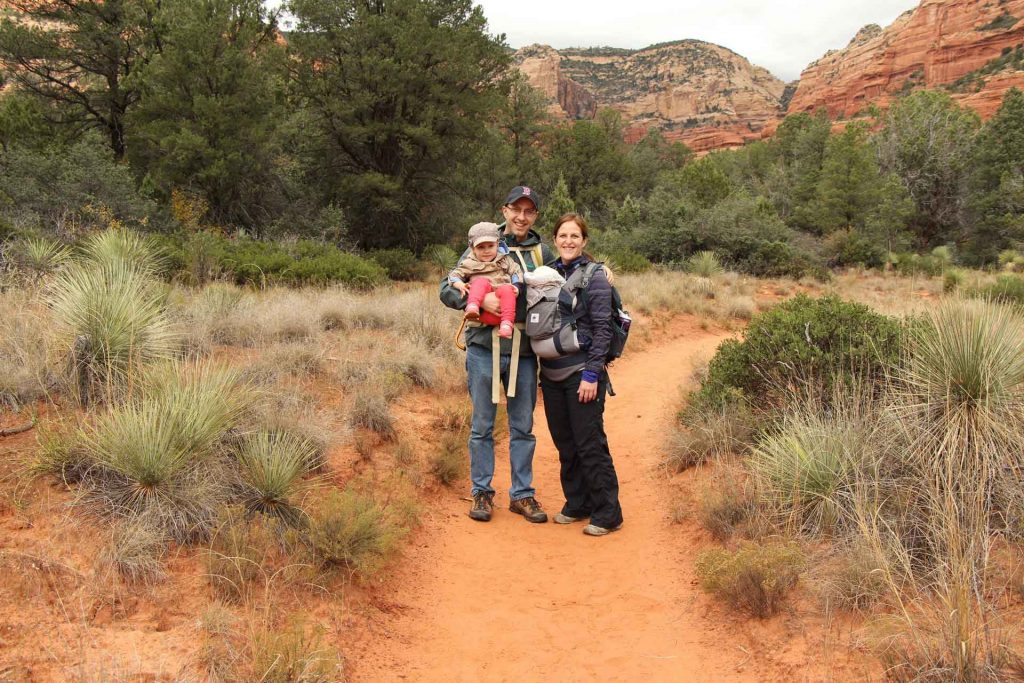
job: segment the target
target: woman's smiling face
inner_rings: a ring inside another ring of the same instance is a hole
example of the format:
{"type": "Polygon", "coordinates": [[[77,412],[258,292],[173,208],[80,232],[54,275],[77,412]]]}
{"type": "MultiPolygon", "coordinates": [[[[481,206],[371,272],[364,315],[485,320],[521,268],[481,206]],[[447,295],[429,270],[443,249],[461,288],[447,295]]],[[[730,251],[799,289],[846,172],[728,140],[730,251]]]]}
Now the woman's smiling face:
{"type": "Polygon", "coordinates": [[[569,220],[560,225],[554,237],[554,241],[560,257],[563,263],[569,263],[580,256],[583,253],[587,240],[580,226],[573,220],[569,220]]]}

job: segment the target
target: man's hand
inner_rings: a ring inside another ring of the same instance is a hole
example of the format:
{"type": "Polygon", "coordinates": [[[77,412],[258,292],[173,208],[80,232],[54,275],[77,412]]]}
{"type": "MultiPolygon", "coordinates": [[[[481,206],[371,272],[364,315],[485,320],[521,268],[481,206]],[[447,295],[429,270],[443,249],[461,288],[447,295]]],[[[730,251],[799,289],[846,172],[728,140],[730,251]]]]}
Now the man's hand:
{"type": "Polygon", "coordinates": [[[485,296],[482,302],[482,308],[487,311],[495,315],[500,315],[501,311],[500,301],[493,292],[489,292],[485,296]]]}

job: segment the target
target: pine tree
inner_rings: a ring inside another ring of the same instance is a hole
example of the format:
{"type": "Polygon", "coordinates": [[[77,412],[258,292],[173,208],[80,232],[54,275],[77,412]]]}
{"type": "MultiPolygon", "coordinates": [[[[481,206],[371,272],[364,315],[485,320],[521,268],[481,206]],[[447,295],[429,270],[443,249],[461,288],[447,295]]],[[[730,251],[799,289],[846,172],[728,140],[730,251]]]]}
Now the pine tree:
{"type": "Polygon", "coordinates": [[[257,234],[281,201],[273,175],[277,123],[282,116],[283,73],[281,67],[282,48],[277,44],[276,16],[268,14],[260,0],[164,0],[156,22],[161,38],[161,49],[135,76],[142,98],[128,118],[133,132],[130,159],[166,199],[175,188],[186,188],[202,196],[210,207],[210,218],[216,222],[243,226],[257,234]]]}
{"type": "Polygon", "coordinates": [[[31,93],[56,108],[55,116],[64,124],[80,128],[97,128],[103,131],[116,158],[122,159],[126,152],[125,117],[139,99],[138,90],[130,77],[152,52],[151,24],[158,3],[147,0],[9,0],[6,4],[13,14],[0,21],[0,64],[18,89],[31,93]]]}
{"type": "Polygon", "coordinates": [[[1020,246],[1018,242],[1024,238],[1024,115],[1024,92],[1014,87],[1006,92],[999,110],[984,126],[978,136],[972,167],[970,206],[970,230],[964,235],[965,249],[969,259],[979,262],[991,262],[1001,249],[1020,246]]]}
{"type": "Polygon", "coordinates": [[[570,193],[564,176],[560,175],[554,189],[546,199],[544,203],[541,216],[537,224],[543,229],[552,228],[559,217],[567,213],[576,212],[576,205],[570,193]]]}
{"type": "Polygon", "coordinates": [[[827,144],[816,195],[816,226],[823,234],[848,227],[863,230],[871,212],[880,202],[883,183],[872,147],[867,144],[867,129],[864,124],[850,123],[841,133],[830,137],[827,144]]]}
{"type": "Polygon", "coordinates": [[[413,247],[438,240],[451,226],[466,192],[450,182],[484,135],[485,123],[500,108],[505,92],[505,74],[509,61],[502,37],[489,37],[482,10],[469,0],[292,0],[287,7],[298,23],[289,36],[296,93],[310,113],[312,142],[307,159],[310,184],[318,189],[322,202],[333,202],[344,208],[360,246],[374,248],[402,245],[413,247]]]}

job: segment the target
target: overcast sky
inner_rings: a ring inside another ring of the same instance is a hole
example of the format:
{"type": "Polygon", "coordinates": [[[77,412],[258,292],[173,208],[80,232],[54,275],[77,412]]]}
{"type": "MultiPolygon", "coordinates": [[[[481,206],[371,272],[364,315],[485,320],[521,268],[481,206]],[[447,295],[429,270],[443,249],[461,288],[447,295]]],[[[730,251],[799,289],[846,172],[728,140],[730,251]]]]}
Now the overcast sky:
{"type": "Polygon", "coordinates": [[[509,46],[516,48],[535,43],[546,44],[556,48],[603,46],[637,49],[656,43],[687,39],[698,39],[724,46],[765,68],[784,81],[796,80],[804,67],[827,51],[844,47],[860,28],[872,22],[885,27],[904,11],[917,6],[916,0],[664,0],[474,0],[482,7],[492,34],[505,33],[509,46]]]}

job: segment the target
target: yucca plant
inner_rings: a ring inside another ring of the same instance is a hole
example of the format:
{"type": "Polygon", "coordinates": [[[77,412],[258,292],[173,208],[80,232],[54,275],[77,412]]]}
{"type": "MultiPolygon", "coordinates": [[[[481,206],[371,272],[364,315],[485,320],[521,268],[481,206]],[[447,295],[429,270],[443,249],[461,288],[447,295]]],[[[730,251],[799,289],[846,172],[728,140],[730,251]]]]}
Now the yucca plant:
{"type": "Polygon", "coordinates": [[[167,414],[167,407],[154,402],[124,404],[101,417],[82,435],[82,443],[90,465],[85,480],[91,499],[98,501],[109,514],[129,518],[141,518],[182,543],[203,534],[212,519],[216,507],[226,499],[229,490],[222,482],[222,476],[186,448],[178,433],[179,421],[167,414]]]}
{"type": "MultiPolygon", "coordinates": [[[[1024,322],[1013,308],[1005,304],[966,300],[955,300],[940,304],[928,317],[925,324],[914,329],[909,369],[905,376],[908,386],[921,400],[941,410],[944,418],[958,416],[995,417],[1020,405],[1024,383],[1024,322]]],[[[987,426],[996,427],[991,421],[987,426]]]]}
{"type": "Polygon", "coordinates": [[[252,406],[255,397],[250,386],[243,380],[239,370],[211,361],[186,364],[166,364],[153,368],[148,374],[142,387],[147,401],[164,406],[168,418],[175,421],[181,443],[193,454],[207,454],[241,418],[252,406]]]}
{"type": "Polygon", "coordinates": [[[70,368],[78,398],[83,403],[88,403],[97,390],[106,398],[119,396],[144,367],[154,362],[171,358],[177,351],[179,338],[165,312],[166,290],[143,269],[122,259],[103,264],[79,263],[66,268],[54,281],[47,297],[65,342],[70,348],[70,368]]]}
{"type": "Polygon", "coordinates": [[[28,238],[21,245],[19,259],[22,267],[30,273],[35,280],[54,272],[64,265],[68,263],[71,257],[71,251],[69,247],[58,242],[41,238],[28,238]]]}
{"type": "Polygon", "coordinates": [[[459,256],[450,246],[438,244],[429,246],[424,250],[423,257],[439,272],[446,273],[455,266],[459,256]]]}
{"type": "Polygon", "coordinates": [[[703,277],[709,278],[723,273],[724,269],[718,256],[712,251],[705,250],[697,252],[690,256],[687,262],[687,270],[691,273],[703,277]]]}
{"type": "Polygon", "coordinates": [[[161,368],[149,379],[142,398],[136,398],[110,410],[82,431],[81,440],[88,467],[85,479],[91,498],[99,501],[110,514],[127,517],[141,517],[177,540],[183,542],[207,535],[217,507],[229,497],[230,481],[216,448],[243,412],[245,388],[239,385],[236,373],[218,367],[201,365],[187,368],[161,368]]]}
{"type": "Polygon", "coordinates": [[[309,472],[317,457],[315,445],[284,432],[261,431],[244,438],[238,450],[237,457],[241,467],[242,501],[249,512],[259,512],[275,516],[292,525],[300,524],[303,512],[293,503],[295,497],[304,487],[303,477],[309,472]]]}
{"type": "Polygon", "coordinates": [[[1022,462],[1019,445],[1024,431],[1024,323],[1010,305],[976,300],[948,300],[940,303],[912,333],[908,357],[894,398],[897,416],[910,438],[900,460],[909,484],[903,487],[920,537],[914,548],[904,548],[903,569],[892,583],[910,583],[917,592],[934,594],[937,604],[913,610],[900,605],[907,632],[903,660],[910,662],[916,680],[929,676],[950,680],[987,680],[999,669],[1006,650],[1000,645],[1000,630],[991,600],[989,556],[993,540],[1003,523],[999,517],[1019,493],[1022,462]]]}
{"type": "Polygon", "coordinates": [[[844,521],[845,513],[850,501],[849,490],[866,441],[865,428],[857,422],[833,418],[810,410],[798,412],[786,418],[780,427],[769,433],[753,450],[750,464],[762,494],[782,517],[798,529],[814,532],[831,530],[844,521]]]}
{"type": "Polygon", "coordinates": [[[140,272],[155,276],[163,270],[165,262],[151,238],[129,230],[111,228],[91,235],[84,240],[81,246],[84,261],[101,266],[122,263],[140,272]]]}

